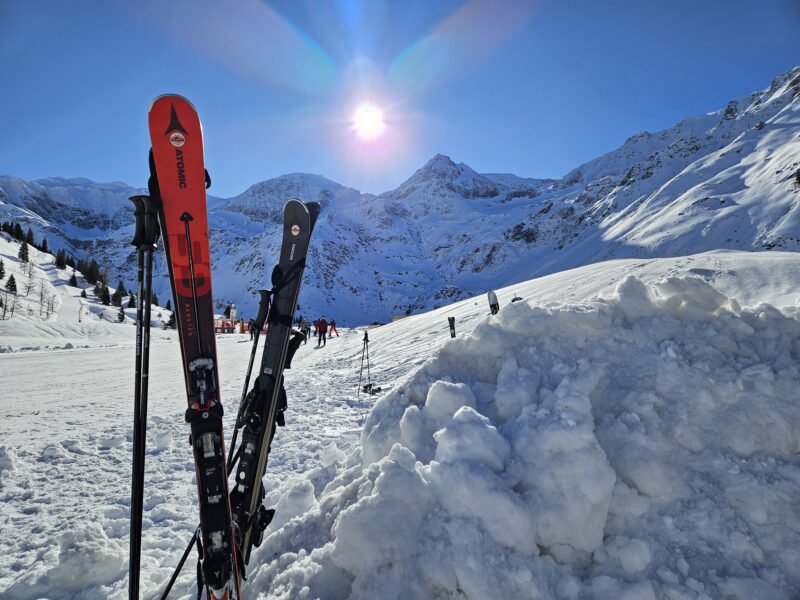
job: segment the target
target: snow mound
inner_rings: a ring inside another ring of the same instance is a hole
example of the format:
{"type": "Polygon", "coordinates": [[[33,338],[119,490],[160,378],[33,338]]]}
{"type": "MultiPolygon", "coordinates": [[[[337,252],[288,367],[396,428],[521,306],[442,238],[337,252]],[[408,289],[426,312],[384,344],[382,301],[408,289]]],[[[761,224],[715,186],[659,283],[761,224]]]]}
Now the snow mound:
{"type": "Polygon", "coordinates": [[[19,462],[14,448],[6,446],[0,446],[0,489],[4,488],[4,479],[8,477],[13,472],[17,470],[19,462]]]}
{"type": "Polygon", "coordinates": [[[109,594],[102,587],[114,582],[124,575],[127,559],[127,552],[116,542],[108,538],[101,526],[96,523],[87,523],[60,534],[57,564],[44,573],[32,570],[24,574],[10,587],[4,593],[9,600],[25,600],[43,598],[54,598],[79,597],[84,599],[106,598],[109,594]]]}
{"type": "Polygon", "coordinates": [[[794,513],[800,494],[796,481],[800,474],[800,404],[796,401],[800,380],[800,322],[767,304],[745,309],[697,277],[671,278],[649,285],[629,275],[611,295],[578,305],[533,306],[519,301],[477,325],[471,335],[451,341],[374,407],[363,429],[361,454],[311,472],[307,486],[294,483],[283,499],[298,497],[306,513],[281,515],[289,503],[278,503],[275,528],[257,553],[251,587],[271,590],[271,597],[380,598],[791,598],[800,593],[800,533],[794,513]]]}

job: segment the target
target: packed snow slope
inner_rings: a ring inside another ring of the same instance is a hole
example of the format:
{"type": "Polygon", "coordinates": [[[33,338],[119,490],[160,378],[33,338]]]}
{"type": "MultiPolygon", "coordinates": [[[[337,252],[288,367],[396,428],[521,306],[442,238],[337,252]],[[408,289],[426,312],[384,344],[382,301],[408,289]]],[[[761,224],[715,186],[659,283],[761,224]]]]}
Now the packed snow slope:
{"type": "MultiPolygon", "coordinates": [[[[554,180],[526,179],[507,174],[481,174],[438,154],[397,188],[374,197],[316,175],[295,173],[258,183],[232,199],[210,198],[209,207],[217,311],[233,301],[250,317],[257,307],[257,291],[268,280],[279,241],[280,208],[291,197],[322,203],[322,213],[315,231],[301,306],[307,314],[335,316],[342,323],[358,324],[426,310],[521,280],[611,258],[677,256],[722,248],[748,250],[800,250],[800,67],[776,78],[768,88],[729,102],[725,108],[683,120],[663,132],[635,134],[620,147],[554,180]]],[[[38,238],[46,232],[52,247],[63,247],[78,256],[88,253],[113,267],[112,278],[133,276],[132,254],[127,245],[133,223],[128,195],[143,191],[120,183],[97,184],[84,179],[47,179],[27,182],[13,177],[0,177],[0,219],[10,218],[33,228],[38,238]]],[[[156,292],[166,298],[169,292],[163,260],[159,259],[156,292]]]]}
{"type": "MultiPolygon", "coordinates": [[[[613,260],[499,289],[501,313],[489,317],[485,295],[369,330],[372,381],[386,390],[379,396],[356,395],[364,329],[345,331],[321,349],[302,345],[287,376],[288,422],[276,435],[265,482],[268,504],[278,509],[262,546],[254,553],[244,590],[248,598],[411,599],[788,599],[800,596],[800,402],[800,306],[800,254],[718,251],[677,258],[613,260]],[[457,339],[449,339],[447,316],[456,317],[457,339]]],[[[0,554],[0,596],[11,599],[125,599],[133,351],[124,347],[1,355],[0,368],[5,373],[0,430],[0,519],[5,551],[0,554]],[[42,372],[72,391],[67,401],[56,402],[42,372]]],[[[177,343],[153,345],[143,550],[143,588],[149,598],[159,593],[196,525],[196,505],[177,343]]],[[[232,425],[249,348],[246,337],[219,336],[220,372],[228,426],[232,425]]],[[[194,598],[194,568],[186,568],[173,597],[194,598]]]]}

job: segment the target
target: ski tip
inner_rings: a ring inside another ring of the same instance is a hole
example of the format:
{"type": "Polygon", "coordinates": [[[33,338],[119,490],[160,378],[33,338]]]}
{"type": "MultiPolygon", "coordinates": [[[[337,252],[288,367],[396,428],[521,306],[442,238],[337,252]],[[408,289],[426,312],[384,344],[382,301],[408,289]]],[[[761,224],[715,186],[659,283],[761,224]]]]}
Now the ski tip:
{"type": "Polygon", "coordinates": [[[295,198],[291,198],[285,203],[284,208],[284,210],[294,205],[299,205],[305,207],[306,207],[306,204],[299,199],[295,198]]]}
{"type": "Polygon", "coordinates": [[[320,213],[321,207],[320,203],[316,202],[310,202],[306,203],[306,207],[310,215],[312,230],[320,213]]]}
{"type": "Polygon", "coordinates": [[[163,99],[168,99],[171,101],[175,101],[175,100],[186,103],[196,113],[198,112],[195,106],[185,97],[181,95],[173,93],[168,93],[166,94],[162,94],[158,96],[152,101],[150,106],[147,112],[151,112],[153,108],[157,103],[163,99]]]}

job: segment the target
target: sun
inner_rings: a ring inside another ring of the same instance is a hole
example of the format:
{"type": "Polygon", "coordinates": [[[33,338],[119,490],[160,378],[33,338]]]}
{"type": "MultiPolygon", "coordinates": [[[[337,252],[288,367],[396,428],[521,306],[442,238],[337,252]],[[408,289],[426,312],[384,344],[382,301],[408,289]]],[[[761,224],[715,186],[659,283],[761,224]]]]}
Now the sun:
{"type": "Polygon", "coordinates": [[[353,112],[352,121],[353,127],[358,137],[364,140],[372,140],[379,136],[385,129],[385,125],[383,111],[376,106],[368,103],[363,103],[353,112]]]}

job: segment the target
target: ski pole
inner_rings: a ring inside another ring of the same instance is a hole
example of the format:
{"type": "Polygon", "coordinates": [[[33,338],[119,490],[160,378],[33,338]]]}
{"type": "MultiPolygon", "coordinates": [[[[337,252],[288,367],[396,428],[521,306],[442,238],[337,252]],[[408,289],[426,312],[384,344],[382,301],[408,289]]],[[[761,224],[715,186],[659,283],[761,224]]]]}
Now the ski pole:
{"type": "Polygon", "coordinates": [[[239,431],[241,421],[245,413],[246,398],[253,365],[257,350],[260,333],[266,320],[269,309],[271,292],[267,290],[260,290],[260,301],[258,314],[254,322],[254,338],[243,388],[236,423],[231,441],[227,463],[229,472],[233,465],[234,451],[239,431]]]}
{"type": "Polygon", "coordinates": [[[365,353],[368,342],[368,333],[369,332],[365,331],[363,340],[361,360],[361,365],[359,374],[359,378],[357,396],[357,402],[360,397],[361,385],[362,378],[365,353]]]}
{"type": "Polygon", "coordinates": [[[142,305],[144,273],[144,205],[142,196],[133,196],[128,199],[134,204],[135,227],[133,239],[131,243],[137,249],[137,294],[134,405],[133,440],[133,448],[131,484],[131,507],[129,541],[129,600],[138,600],[139,590],[140,547],[141,525],[141,502],[142,492],[138,484],[141,438],[140,408],[141,404],[142,332],[143,303],[142,305]]]}
{"type": "Polygon", "coordinates": [[[196,529],[185,550],[168,583],[166,588],[162,594],[159,600],[166,600],[172,588],[190,553],[193,545],[195,544],[200,529],[196,529]]]}

